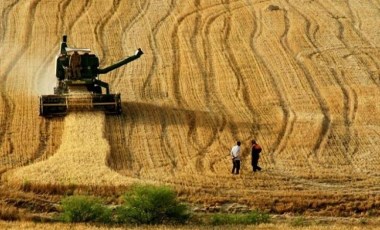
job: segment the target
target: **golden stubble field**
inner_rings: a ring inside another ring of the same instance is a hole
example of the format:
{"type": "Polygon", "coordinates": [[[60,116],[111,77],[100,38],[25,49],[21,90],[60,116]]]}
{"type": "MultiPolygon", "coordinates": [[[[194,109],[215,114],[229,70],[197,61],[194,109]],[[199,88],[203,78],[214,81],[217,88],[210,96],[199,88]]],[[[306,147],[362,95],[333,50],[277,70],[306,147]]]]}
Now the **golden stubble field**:
{"type": "Polygon", "coordinates": [[[292,212],[340,216],[377,214],[380,206],[380,52],[379,43],[380,1],[275,0],[214,0],[210,1],[112,0],[1,0],[0,6],[0,166],[3,200],[0,205],[7,205],[5,191],[23,183],[29,186],[51,188],[62,185],[126,186],[134,182],[166,184],[173,186],[183,200],[196,204],[199,209],[218,210],[225,208],[269,210],[278,213],[292,212]],[[39,94],[52,94],[55,83],[55,60],[63,33],[68,35],[68,44],[75,47],[87,47],[100,57],[102,68],[132,54],[139,47],[146,53],[139,59],[102,77],[103,81],[110,82],[111,92],[121,92],[124,112],[121,116],[106,116],[101,113],[72,113],[63,118],[46,119],[38,116],[39,94]],[[260,163],[264,171],[255,174],[251,172],[249,151],[251,139],[257,139],[264,149],[260,163]],[[229,151],[236,141],[241,139],[243,148],[242,173],[238,176],[232,175],[229,151]]]}

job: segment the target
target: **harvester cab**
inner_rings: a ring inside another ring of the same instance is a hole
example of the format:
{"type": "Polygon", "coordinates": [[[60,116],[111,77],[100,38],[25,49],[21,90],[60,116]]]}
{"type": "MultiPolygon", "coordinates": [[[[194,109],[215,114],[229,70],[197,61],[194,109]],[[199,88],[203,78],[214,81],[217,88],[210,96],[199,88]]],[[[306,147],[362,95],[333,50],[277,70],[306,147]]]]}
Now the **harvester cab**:
{"type": "Polygon", "coordinates": [[[56,73],[57,83],[53,95],[42,95],[40,98],[40,116],[58,116],[67,114],[68,111],[75,110],[99,110],[104,111],[108,114],[121,114],[121,99],[119,93],[115,94],[110,94],[109,84],[98,79],[100,74],[105,74],[113,70],[131,62],[139,58],[143,53],[141,49],[137,50],[134,55],[103,69],[99,68],[99,60],[97,56],[91,53],[90,49],[76,48],[71,48],[67,46],[67,36],[64,34],[59,55],[56,61],[56,73]]]}

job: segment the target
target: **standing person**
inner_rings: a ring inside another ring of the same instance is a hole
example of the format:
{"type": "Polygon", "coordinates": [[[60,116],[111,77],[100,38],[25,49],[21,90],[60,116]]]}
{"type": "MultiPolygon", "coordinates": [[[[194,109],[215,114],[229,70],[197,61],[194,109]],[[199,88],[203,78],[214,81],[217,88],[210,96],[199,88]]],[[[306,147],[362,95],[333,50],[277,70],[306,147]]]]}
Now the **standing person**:
{"type": "Polygon", "coordinates": [[[80,72],[81,64],[81,58],[78,52],[76,50],[70,57],[69,64],[72,71],[72,78],[75,79],[79,79],[81,76],[80,72]]]}
{"type": "Polygon", "coordinates": [[[261,171],[261,167],[258,166],[258,162],[260,157],[260,153],[262,150],[261,146],[258,144],[257,144],[256,140],[252,140],[251,154],[252,160],[252,164],[253,172],[256,172],[256,170],[261,171]]]}
{"type": "Polygon", "coordinates": [[[231,152],[232,161],[233,163],[232,174],[239,174],[240,168],[240,155],[241,147],[240,149],[241,142],[239,141],[236,142],[238,143],[234,146],[232,148],[230,154],[231,152]]]}

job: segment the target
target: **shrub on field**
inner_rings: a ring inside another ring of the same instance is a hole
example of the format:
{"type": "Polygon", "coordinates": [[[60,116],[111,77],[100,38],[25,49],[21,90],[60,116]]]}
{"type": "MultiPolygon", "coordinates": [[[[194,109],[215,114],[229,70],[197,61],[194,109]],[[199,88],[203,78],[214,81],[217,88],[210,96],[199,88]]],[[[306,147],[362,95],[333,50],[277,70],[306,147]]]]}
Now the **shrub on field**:
{"type": "Polygon", "coordinates": [[[59,218],[61,221],[68,222],[86,222],[93,221],[106,223],[111,220],[111,210],[104,206],[99,199],[90,197],[82,196],[72,196],[64,198],[61,202],[62,208],[62,212],[59,218]]]}
{"type": "Polygon", "coordinates": [[[211,216],[210,220],[213,225],[244,224],[255,224],[268,223],[270,220],[270,215],[266,213],[262,213],[258,211],[252,211],[252,212],[245,214],[215,214],[211,216]]]}
{"type": "Polygon", "coordinates": [[[123,223],[153,224],[168,223],[184,223],[189,219],[190,215],[189,207],[177,201],[175,192],[171,189],[165,186],[139,185],[134,185],[131,190],[124,195],[124,204],[120,207],[116,209],[116,221],[123,223]]]}

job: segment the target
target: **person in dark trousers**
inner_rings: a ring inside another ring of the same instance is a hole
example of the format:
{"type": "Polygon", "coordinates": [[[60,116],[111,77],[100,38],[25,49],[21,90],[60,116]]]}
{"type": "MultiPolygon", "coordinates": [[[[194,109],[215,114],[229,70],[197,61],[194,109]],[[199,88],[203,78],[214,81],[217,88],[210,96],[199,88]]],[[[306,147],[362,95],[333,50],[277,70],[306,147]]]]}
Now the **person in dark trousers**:
{"type": "Polygon", "coordinates": [[[80,79],[81,77],[81,72],[80,74],[81,66],[81,57],[77,51],[75,51],[70,57],[69,63],[72,73],[72,78],[75,79],[80,79]]]}
{"type": "Polygon", "coordinates": [[[253,172],[260,171],[261,171],[261,167],[258,166],[258,162],[260,157],[260,153],[262,150],[261,146],[258,144],[257,144],[256,140],[252,140],[251,154],[252,160],[252,164],[253,172]]]}
{"type": "Polygon", "coordinates": [[[232,158],[233,166],[232,170],[232,174],[239,174],[240,168],[240,157],[241,147],[240,149],[241,142],[239,141],[236,142],[238,143],[234,146],[232,148],[230,153],[232,158]]]}

